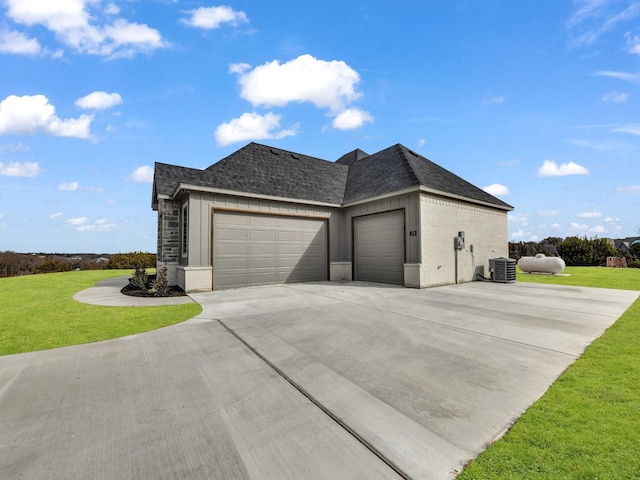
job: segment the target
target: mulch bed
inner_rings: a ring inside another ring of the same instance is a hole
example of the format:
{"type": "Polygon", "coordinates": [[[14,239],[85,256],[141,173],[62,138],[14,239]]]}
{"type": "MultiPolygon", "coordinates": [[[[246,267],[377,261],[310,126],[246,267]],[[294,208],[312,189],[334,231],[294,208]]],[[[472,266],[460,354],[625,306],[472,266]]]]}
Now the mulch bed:
{"type": "MultiPolygon", "coordinates": [[[[161,296],[153,294],[148,290],[155,279],[155,275],[149,275],[148,280],[146,285],[148,289],[141,289],[135,286],[130,283],[121,289],[121,293],[129,296],[140,297],[159,298],[161,296]]],[[[181,288],[177,286],[170,286],[168,289],[167,295],[161,295],[164,297],[172,297],[187,296],[186,292],[181,288]]]]}

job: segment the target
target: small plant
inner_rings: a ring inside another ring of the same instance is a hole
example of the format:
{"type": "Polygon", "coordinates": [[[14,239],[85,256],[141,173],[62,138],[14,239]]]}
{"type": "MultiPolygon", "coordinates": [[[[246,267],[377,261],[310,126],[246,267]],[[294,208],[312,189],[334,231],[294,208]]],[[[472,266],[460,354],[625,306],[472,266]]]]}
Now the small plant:
{"type": "Polygon", "coordinates": [[[146,272],[146,269],[138,266],[135,270],[134,274],[130,280],[131,285],[139,289],[145,290],[147,288],[146,285],[148,280],[148,276],[146,272]]]}
{"type": "Polygon", "coordinates": [[[150,290],[148,291],[157,297],[163,297],[168,296],[169,292],[169,288],[167,278],[167,267],[163,265],[157,272],[156,278],[152,281],[150,290]]]}

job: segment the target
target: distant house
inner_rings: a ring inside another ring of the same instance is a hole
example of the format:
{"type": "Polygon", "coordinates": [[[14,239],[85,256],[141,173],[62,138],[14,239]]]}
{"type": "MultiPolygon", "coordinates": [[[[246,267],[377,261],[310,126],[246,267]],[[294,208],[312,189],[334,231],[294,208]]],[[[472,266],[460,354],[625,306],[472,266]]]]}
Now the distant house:
{"type": "Polygon", "coordinates": [[[411,150],[398,144],[371,155],[359,150],[349,152],[334,162],[255,143],[251,143],[203,170],[161,163],[155,163],[152,206],[158,213],[158,266],[167,265],[170,283],[181,285],[187,292],[291,282],[334,280],[355,280],[423,287],[471,281],[488,266],[489,258],[508,256],[507,213],[512,207],[411,150]],[[464,248],[455,251],[453,238],[464,231],[464,248]]]}
{"type": "Polygon", "coordinates": [[[615,248],[622,252],[629,252],[634,244],[640,243],[640,237],[625,237],[627,238],[615,239],[613,240],[615,248]]]}

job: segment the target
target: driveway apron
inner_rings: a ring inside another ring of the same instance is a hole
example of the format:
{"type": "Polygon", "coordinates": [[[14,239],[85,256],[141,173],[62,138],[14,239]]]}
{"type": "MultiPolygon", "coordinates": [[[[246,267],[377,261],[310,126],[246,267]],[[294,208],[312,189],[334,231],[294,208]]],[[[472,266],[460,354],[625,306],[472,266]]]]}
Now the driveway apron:
{"type": "Polygon", "coordinates": [[[167,478],[290,479],[453,478],[463,465],[503,432],[638,296],[638,292],[520,284],[474,283],[422,290],[371,284],[322,282],[195,294],[191,297],[203,305],[203,314],[187,322],[151,332],[103,342],[46,351],[0,357],[0,479],[167,478]]]}

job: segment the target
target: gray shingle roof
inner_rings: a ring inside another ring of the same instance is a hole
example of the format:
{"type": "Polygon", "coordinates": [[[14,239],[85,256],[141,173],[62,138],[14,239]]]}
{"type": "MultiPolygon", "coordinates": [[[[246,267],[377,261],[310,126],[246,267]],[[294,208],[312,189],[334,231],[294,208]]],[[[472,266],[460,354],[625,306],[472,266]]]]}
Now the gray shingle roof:
{"type": "Polygon", "coordinates": [[[309,200],[337,204],[342,203],[348,170],[346,166],[309,156],[254,143],[253,142],[205,169],[215,178],[213,186],[224,189],[288,198],[309,200]]]}
{"type": "Polygon", "coordinates": [[[344,203],[369,198],[419,185],[438,191],[479,201],[511,209],[509,205],[431,161],[399,144],[386,149],[355,162],[350,167],[344,199],[344,203]]]}
{"type": "Polygon", "coordinates": [[[251,143],[203,170],[159,163],[155,164],[153,203],[154,209],[159,196],[171,196],[180,183],[196,186],[262,195],[335,204],[340,204],[369,198],[421,185],[430,189],[509,209],[512,207],[436,164],[399,144],[370,155],[358,149],[343,155],[336,163],[301,154],[255,143],[251,143]]]}

